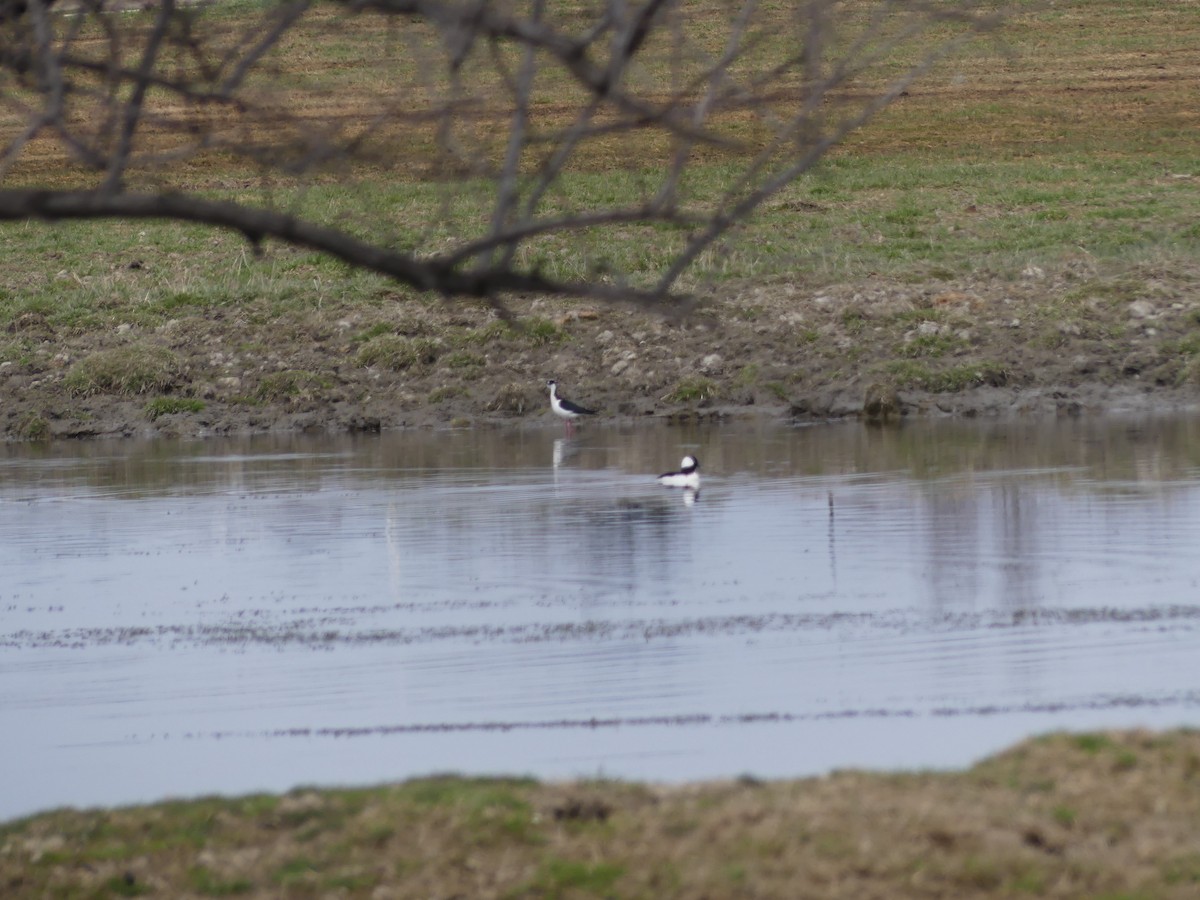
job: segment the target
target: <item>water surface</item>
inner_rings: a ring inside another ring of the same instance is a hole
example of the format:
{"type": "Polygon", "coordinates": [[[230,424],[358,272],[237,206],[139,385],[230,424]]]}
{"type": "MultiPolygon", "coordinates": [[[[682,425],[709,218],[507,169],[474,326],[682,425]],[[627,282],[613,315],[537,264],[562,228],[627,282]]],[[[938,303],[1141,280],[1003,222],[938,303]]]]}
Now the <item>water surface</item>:
{"type": "Polygon", "coordinates": [[[78,444],[0,449],[0,718],[8,771],[22,774],[0,794],[0,819],[58,805],[115,804],[208,793],[378,782],[438,771],[671,780],[739,775],[799,776],[841,767],[960,767],[1032,733],[1062,728],[1196,725],[1200,720],[1200,421],[1070,421],[1043,423],[921,422],[890,430],[857,425],[581,428],[570,441],[557,429],[396,434],[353,438],[277,437],[237,441],[78,444]],[[707,480],[698,498],[652,481],[688,452],[700,456],[707,480]]]}

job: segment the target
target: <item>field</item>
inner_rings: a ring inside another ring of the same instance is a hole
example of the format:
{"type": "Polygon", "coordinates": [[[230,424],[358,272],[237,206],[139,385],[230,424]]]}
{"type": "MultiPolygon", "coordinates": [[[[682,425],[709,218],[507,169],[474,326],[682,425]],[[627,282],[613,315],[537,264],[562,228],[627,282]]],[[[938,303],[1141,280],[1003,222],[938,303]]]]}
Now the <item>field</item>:
{"type": "MultiPolygon", "coordinates": [[[[760,413],[802,417],[856,414],[866,405],[911,412],[1081,411],[1125,405],[1192,406],[1200,383],[1200,180],[1193,137],[1200,125],[1200,8],[1163,1],[1030,4],[1002,30],[945,61],[689,272],[684,283],[702,302],[682,320],[618,305],[516,296],[504,298],[516,327],[483,302],[444,302],[303,249],[268,243],[258,257],[240,236],[195,226],[149,222],[9,223],[0,232],[0,427],[10,440],[151,433],[194,435],[285,428],[367,429],[417,425],[463,426],[546,415],[543,380],[555,376],[575,396],[611,415],[630,417],[760,413]]],[[[281,202],[325,221],[384,224],[400,246],[451,238],[477,221],[480,210],[447,199],[447,186],[394,170],[348,184],[329,176],[298,185],[263,180],[219,153],[171,170],[169,186],[281,202]]],[[[562,276],[585,276],[597,260],[648,279],[669,254],[672,232],[629,228],[598,238],[538,245],[539,263],[562,276]]],[[[275,64],[282,75],[318,85],[296,115],[324,115],[331,96],[352,120],[367,85],[345,61],[357,51],[347,39],[297,45],[275,64]]],[[[636,191],[657,151],[636,142],[597,150],[570,175],[564,200],[579,207],[636,191]]],[[[6,185],[73,184],[87,176],[38,144],[5,176],[6,185]]],[[[738,161],[715,156],[694,168],[688,188],[698,197],[729,183],[738,161]]]]}

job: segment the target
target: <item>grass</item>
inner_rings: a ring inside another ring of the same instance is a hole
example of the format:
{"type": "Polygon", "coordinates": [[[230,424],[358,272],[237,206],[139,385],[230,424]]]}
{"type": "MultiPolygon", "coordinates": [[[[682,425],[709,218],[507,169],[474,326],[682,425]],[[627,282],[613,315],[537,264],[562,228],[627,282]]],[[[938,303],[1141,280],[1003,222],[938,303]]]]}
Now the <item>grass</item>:
{"type": "Polygon", "coordinates": [[[167,348],[149,344],[136,344],[97,352],[75,363],[65,377],[64,384],[67,391],[76,396],[87,396],[100,393],[132,395],[173,389],[180,383],[179,365],[177,356],[167,348]]]}
{"type": "Polygon", "coordinates": [[[303,370],[286,370],[270,374],[261,379],[254,398],[259,401],[271,401],[275,402],[310,399],[321,394],[332,385],[330,381],[325,375],[303,370]]]}
{"type": "Polygon", "coordinates": [[[553,322],[541,317],[532,317],[524,324],[524,334],[533,346],[543,346],[556,344],[568,339],[566,332],[559,326],[553,322]]]}
{"type": "Polygon", "coordinates": [[[409,338],[395,335],[386,334],[369,338],[359,350],[355,358],[356,365],[367,367],[378,367],[394,371],[401,371],[431,364],[436,361],[440,352],[440,347],[436,341],[428,338],[409,338]]]}
{"type": "Polygon", "coordinates": [[[519,888],[511,895],[542,897],[549,900],[582,894],[601,897],[620,896],[611,890],[624,872],[624,866],[603,862],[591,864],[579,861],[551,858],[541,865],[536,876],[526,888],[519,888]]]}
{"type": "MultiPolygon", "coordinates": [[[[906,277],[986,271],[1009,273],[1077,251],[1096,258],[1130,259],[1151,252],[1186,256],[1196,247],[1194,168],[1189,111],[1196,104],[1191,80],[1170,67],[1200,21],[1192,4],[1146,3],[1136,16],[1115,0],[1032,9],[1011,20],[1000,45],[982,41],[936,69],[904,98],[773,201],[731,241],[705,255],[690,282],[774,278],[800,269],[827,280],[858,279],[871,272],[906,277]]],[[[5,230],[5,267],[23,274],[20,287],[0,282],[0,325],[33,308],[62,323],[91,327],[107,323],[106,312],[149,323],[198,310],[271,302],[286,310],[340,295],[373,304],[386,283],[308,251],[284,253],[268,245],[265,260],[255,259],[238,237],[183,224],[80,222],[52,228],[29,222],[5,230]],[[49,258],[52,266],[24,265],[49,258]]],[[[239,181],[238,200],[280,206],[404,250],[428,252],[483,233],[494,189],[486,180],[429,181],[401,162],[399,173],[365,169],[351,183],[322,175],[294,188],[284,179],[239,181]]],[[[318,115],[333,90],[341,108],[368,117],[378,108],[378,66],[388,66],[387,84],[414,73],[412,54],[398,53],[386,23],[367,15],[351,22],[322,12],[271,60],[298,113],[318,115]]],[[[589,278],[622,271],[637,285],[650,282],[686,237],[686,231],[657,226],[622,226],[534,240],[522,249],[524,265],[558,278],[589,278]]],[[[625,135],[618,166],[607,143],[586,154],[546,202],[546,215],[631,203],[657,188],[659,146],[637,133],[625,135]]],[[[744,161],[718,155],[699,158],[679,189],[683,203],[703,203],[734,185],[744,161]]],[[[204,158],[176,170],[181,186],[212,194],[238,170],[229,157],[204,158]]],[[[543,86],[544,116],[557,116],[568,79],[546,76],[543,86]]],[[[209,14],[232,26],[257,12],[254,4],[239,4],[209,14]]],[[[788,23],[764,24],[762,53],[778,52],[788,23]]],[[[30,165],[7,180],[37,184],[45,170],[30,165]]],[[[853,29],[868,5],[848,4],[846,28],[853,29]]],[[[883,84],[887,66],[863,78],[864,89],[883,84]]],[[[916,57],[915,47],[896,56],[897,66],[916,57]]],[[[561,333],[548,329],[534,338],[559,341],[561,333]]],[[[650,62],[644,78],[661,76],[650,62]]]]}
{"type": "Polygon", "coordinates": [[[254,883],[246,878],[223,878],[215,874],[205,866],[197,866],[188,870],[187,876],[188,886],[201,895],[211,897],[224,897],[244,895],[250,893],[254,887],[254,883]]]}
{"type": "Polygon", "coordinates": [[[717,393],[717,385],[712,379],[701,376],[690,376],[679,381],[668,394],[666,399],[674,403],[694,403],[713,399],[717,393]]]}
{"type": "Polygon", "coordinates": [[[159,397],[149,402],[145,409],[146,416],[153,421],[165,415],[184,413],[199,413],[205,408],[205,402],[192,398],[168,397],[159,397]]]}
{"type": "Polygon", "coordinates": [[[1036,737],[962,772],[885,774],[843,771],[819,778],[790,781],[741,780],[668,787],[605,781],[543,784],[527,779],[436,777],[355,790],[299,789],[277,797],[209,798],[103,811],[60,810],[0,825],[0,878],[6,897],[83,896],[485,896],[512,898],[797,896],[797,885],[821,898],[908,897],[1193,897],[1200,877],[1194,825],[1200,812],[1200,731],[1124,732],[1036,737]],[[1138,760],[1134,769],[1113,765],[1128,756],[1138,760]]]}
{"type": "Polygon", "coordinates": [[[980,385],[1001,386],[1008,383],[1009,375],[1002,365],[994,363],[970,364],[945,367],[935,367],[925,363],[912,360],[902,359],[885,365],[886,374],[897,388],[917,388],[935,393],[949,393],[980,385]]]}

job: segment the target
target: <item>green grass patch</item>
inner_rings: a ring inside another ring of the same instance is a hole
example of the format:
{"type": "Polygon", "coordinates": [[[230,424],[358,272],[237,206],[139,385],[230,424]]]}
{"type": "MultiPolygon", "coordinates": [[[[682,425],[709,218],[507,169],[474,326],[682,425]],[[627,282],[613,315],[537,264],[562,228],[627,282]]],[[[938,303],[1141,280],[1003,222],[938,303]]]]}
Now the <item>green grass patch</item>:
{"type": "Polygon", "coordinates": [[[535,317],[521,323],[525,334],[530,342],[535,346],[542,346],[560,343],[568,339],[566,332],[559,326],[548,319],[535,317]]]}
{"type": "Polygon", "coordinates": [[[490,803],[496,798],[502,798],[502,802],[508,802],[518,791],[535,786],[538,782],[534,779],[482,778],[463,778],[456,776],[444,775],[409,780],[397,788],[398,796],[422,806],[455,807],[459,806],[476,807],[490,803]]]}
{"type": "Polygon", "coordinates": [[[781,382],[776,381],[768,382],[763,385],[765,389],[779,400],[786,402],[789,400],[790,394],[786,385],[781,382]]]}
{"type": "Polygon", "coordinates": [[[286,370],[265,375],[254,393],[253,399],[262,402],[298,400],[310,399],[320,395],[332,386],[332,381],[327,377],[313,372],[302,370],[286,370]]]}
{"type": "Polygon", "coordinates": [[[1112,747],[1112,741],[1107,735],[1091,733],[1086,733],[1075,736],[1074,740],[1076,747],[1088,754],[1094,755],[1102,751],[1112,747]]]}
{"type": "Polygon", "coordinates": [[[239,877],[229,878],[221,877],[205,866],[195,866],[189,870],[188,875],[189,886],[195,891],[203,896],[216,897],[236,896],[249,893],[254,890],[254,884],[251,880],[239,877]]]}
{"type": "Polygon", "coordinates": [[[44,440],[50,438],[50,424],[42,414],[30,412],[22,415],[15,429],[16,436],[23,440],[34,441],[44,440]]]}
{"type": "Polygon", "coordinates": [[[468,395],[467,390],[461,386],[457,385],[448,385],[436,388],[429,393],[428,399],[431,404],[438,404],[454,398],[463,397],[468,395]]]}
{"type": "Polygon", "coordinates": [[[700,376],[693,376],[681,380],[670,390],[664,399],[677,403],[693,403],[712,399],[717,396],[718,388],[716,382],[711,379],[700,376]]]}
{"type": "Polygon", "coordinates": [[[1052,811],[1052,816],[1055,822],[1064,827],[1069,828],[1073,826],[1077,819],[1077,813],[1073,808],[1062,805],[1057,805],[1052,811]]]}
{"type": "Polygon", "coordinates": [[[1200,851],[1176,857],[1166,862],[1163,867],[1163,873],[1164,881],[1169,885],[1200,885],[1200,851]]]}
{"type": "Polygon", "coordinates": [[[446,355],[442,361],[448,368],[460,370],[465,369],[479,368],[486,364],[486,360],[478,354],[465,351],[458,351],[446,355]]]}
{"type": "Polygon", "coordinates": [[[277,868],[271,875],[272,882],[285,888],[294,885],[301,884],[307,881],[312,881],[319,871],[319,867],[306,857],[299,857],[287,861],[277,868]]]}
{"type": "Polygon", "coordinates": [[[157,391],[166,391],[178,386],[180,377],[178,357],[170,349],[150,344],[136,344],[96,352],[74,364],[65,377],[64,386],[72,395],[83,396],[104,393],[134,395],[157,391]]]}
{"type": "Polygon", "coordinates": [[[1002,365],[987,362],[944,368],[933,368],[925,363],[912,360],[900,359],[887,364],[884,369],[897,388],[917,388],[937,393],[950,393],[981,385],[1001,386],[1008,383],[1009,375],[1002,365]]]}
{"type": "Polygon", "coordinates": [[[896,352],[898,356],[906,358],[938,358],[964,348],[968,346],[965,341],[951,334],[929,334],[918,335],[900,345],[896,352]]]}
{"type": "Polygon", "coordinates": [[[358,366],[383,368],[393,371],[402,371],[432,364],[437,360],[440,350],[438,343],[431,338],[413,338],[389,334],[385,334],[370,338],[365,342],[356,355],[355,362],[358,366]]]}
{"type": "Polygon", "coordinates": [[[206,407],[204,402],[194,398],[168,397],[159,397],[149,402],[145,409],[146,416],[153,421],[165,415],[184,413],[196,414],[202,411],[206,407]]]}
{"type": "Polygon", "coordinates": [[[732,381],[737,388],[748,388],[754,386],[759,381],[760,373],[760,367],[756,364],[750,364],[740,368],[732,381]]]}
{"type": "Polygon", "coordinates": [[[596,896],[614,896],[612,892],[617,881],[625,873],[625,867],[617,864],[605,862],[592,863],[556,858],[545,860],[531,884],[529,893],[546,898],[563,898],[579,893],[596,896]]]}

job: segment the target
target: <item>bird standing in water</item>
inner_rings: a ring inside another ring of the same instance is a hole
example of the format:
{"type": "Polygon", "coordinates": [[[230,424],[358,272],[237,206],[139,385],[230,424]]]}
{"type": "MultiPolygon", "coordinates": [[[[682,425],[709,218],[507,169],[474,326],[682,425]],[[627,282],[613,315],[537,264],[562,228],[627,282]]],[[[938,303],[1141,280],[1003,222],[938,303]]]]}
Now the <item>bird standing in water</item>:
{"type": "Polygon", "coordinates": [[[546,381],[549,389],[551,409],[558,416],[565,420],[568,433],[572,431],[574,420],[584,416],[596,415],[595,411],[581,406],[569,400],[559,397],[557,393],[557,382],[553,379],[546,381]]]}

